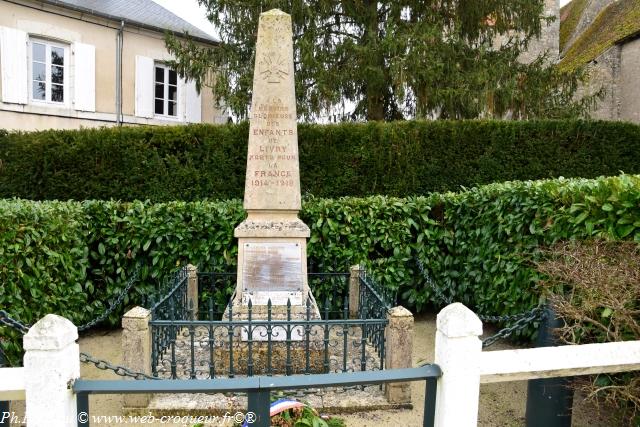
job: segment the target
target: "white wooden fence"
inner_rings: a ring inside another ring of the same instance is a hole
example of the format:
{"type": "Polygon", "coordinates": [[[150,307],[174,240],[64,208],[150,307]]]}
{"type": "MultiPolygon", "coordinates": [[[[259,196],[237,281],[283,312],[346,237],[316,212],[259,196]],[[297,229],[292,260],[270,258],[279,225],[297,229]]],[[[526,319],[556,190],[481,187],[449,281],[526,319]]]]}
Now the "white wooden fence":
{"type": "Polygon", "coordinates": [[[479,387],[481,383],[488,383],[581,375],[598,373],[640,370],[640,341],[580,345],[483,352],[480,337],[482,333],[482,323],[474,313],[462,304],[454,303],[444,308],[437,316],[435,363],[441,367],[443,374],[438,382],[435,426],[473,427],[477,425],[479,387]]]}
{"type": "MultiPolygon", "coordinates": [[[[455,303],[448,306],[438,314],[434,362],[441,367],[443,374],[438,381],[435,425],[439,427],[476,427],[477,421],[480,383],[485,383],[636,370],[640,370],[640,341],[484,352],[479,338],[482,334],[482,323],[473,312],[460,303],[455,303]]],[[[78,337],[76,327],[68,320],[56,315],[47,315],[33,326],[24,337],[24,368],[0,368],[0,400],[26,400],[28,427],[76,426],[76,399],[69,386],[72,380],[79,377],[79,348],[75,342],[78,337]]]]}

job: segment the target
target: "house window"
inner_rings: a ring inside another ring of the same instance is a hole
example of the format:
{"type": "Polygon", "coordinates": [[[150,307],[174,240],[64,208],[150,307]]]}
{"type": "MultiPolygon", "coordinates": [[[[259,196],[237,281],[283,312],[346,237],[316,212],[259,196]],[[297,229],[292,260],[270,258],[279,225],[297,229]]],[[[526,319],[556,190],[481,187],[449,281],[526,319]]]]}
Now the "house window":
{"type": "Polygon", "coordinates": [[[176,71],[171,69],[164,65],[160,64],[155,64],[155,104],[154,109],[155,115],[174,117],[178,116],[177,106],[178,92],[178,80],[176,71]]]}
{"type": "Polygon", "coordinates": [[[32,39],[30,42],[30,51],[31,55],[30,68],[30,92],[32,101],[56,104],[65,104],[68,95],[67,86],[67,74],[69,59],[68,50],[68,46],[43,40],[32,39]]]}

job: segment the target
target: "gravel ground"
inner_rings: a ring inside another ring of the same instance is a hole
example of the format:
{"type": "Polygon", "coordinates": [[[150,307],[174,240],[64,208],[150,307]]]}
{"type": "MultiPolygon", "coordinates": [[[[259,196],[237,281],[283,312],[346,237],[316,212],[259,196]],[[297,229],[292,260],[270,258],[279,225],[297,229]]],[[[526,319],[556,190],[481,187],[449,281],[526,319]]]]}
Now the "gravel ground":
{"type": "MultiPolygon", "coordinates": [[[[509,427],[524,426],[527,384],[523,381],[481,385],[478,427],[509,427]]],[[[377,427],[396,426],[413,427],[422,426],[422,408],[424,396],[424,383],[412,383],[412,391],[414,410],[373,411],[343,416],[348,426],[377,427]]],[[[121,363],[121,331],[101,331],[97,330],[81,337],[79,341],[81,350],[97,357],[107,359],[114,363],[121,363]]],[[[416,318],[414,339],[413,358],[414,363],[433,361],[435,336],[435,315],[421,315],[416,318]]],[[[612,427],[611,422],[598,416],[594,407],[575,396],[572,427],[612,427]]],[[[90,416],[122,416],[121,397],[114,395],[95,395],[90,397],[90,416]]],[[[133,421],[124,416],[121,422],[94,419],[91,423],[92,427],[132,425],[163,426],[169,425],[190,427],[193,423],[176,422],[172,423],[133,421]]],[[[94,379],[119,379],[115,374],[97,369],[86,364],[81,365],[81,374],[83,378],[94,379]]],[[[24,411],[23,402],[15,402],[11,408],[20,418],[24,411]]],[[[496,350],[516,348],[504,343],[497,343],[489,349],[496,350]]],[[[232,423],[220,420],[204,425],[211,426],[232,425],[232,423]]],[[[495,331],[488,329],[488,335],[495,331]]],[[[21,424],[12,424],[13,427],[21,424]]]]}

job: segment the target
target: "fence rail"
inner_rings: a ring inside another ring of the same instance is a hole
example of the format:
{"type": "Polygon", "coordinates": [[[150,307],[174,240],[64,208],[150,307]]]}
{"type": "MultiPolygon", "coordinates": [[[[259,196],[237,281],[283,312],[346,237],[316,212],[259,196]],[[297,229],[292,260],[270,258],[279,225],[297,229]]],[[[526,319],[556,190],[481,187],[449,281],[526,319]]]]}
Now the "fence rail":
{"type": "Polygon", "coordinates": [[[546,378],[640,370],[640,341],[587,344],[572,346],[546,347],[517,350],[506,350],[481,353],[480,367],[481,383],[488,383],[546,378]]]}
{"type": "MultiPolygon", "coordinates": [[[[5,368],[0,368],[0,382],[1,386],[0,391],[0,401],[23,400],[25,399],[25,387],[24,374],[25,376],[24,368],[11,368],[7,367],[5,368]]],[[[0,418],[2,413],[0,411],[0,418]]]]}
{"type": "MultiPolygon", "coordinates": [[[[379,384],[403,381],[426,381],[423,423],[423,427],[432,427],[435,413],[435,397],[437,393],[437,378],[443,374],[437,365],[430,364],[422,367],[368,372],[357,372],[334,374],[300,375],[285,377],[269,377],[259,376],[244,378],[205,380],[189,380],[173,381],[169,380],[147,381],[120,381],[76,380],[73,385],[73,391],[77,397],[77,413],[89,413],[89,394],[169,393],[191,393],[244,392],[248,393],[248,406],[247,411],[256,415],[255,422],[250,425],[254,427],[270,427],[269,407],[270,403],[270,394],[275,391],[284,390],[379,384]]],[[[87,423],[78,422],[78,427],[90,425],[87,423]]]]}
{"type": "Polygon", "coordinates": [[[435,424],[439,426],[474,427],[477,423],[480,384],[519,380],[573,376],[604,372],[622,372],[640,369],[640,341],[636,341],[525,349],[496,351],[483,351],[481,342],[479,338],[482,334],[482,323],[476,314],[459,302],[447,306],[437,315],[436,349],[435,363],[441,367],[443,374],[439,380],[435,424]]]}

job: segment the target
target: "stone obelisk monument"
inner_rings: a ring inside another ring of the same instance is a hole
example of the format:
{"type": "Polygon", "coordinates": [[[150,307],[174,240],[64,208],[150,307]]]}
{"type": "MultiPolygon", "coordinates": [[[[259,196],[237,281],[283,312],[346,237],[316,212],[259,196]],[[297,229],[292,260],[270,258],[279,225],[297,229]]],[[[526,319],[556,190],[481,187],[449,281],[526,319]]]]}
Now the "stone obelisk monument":
{"type": "MultiPolygon", "coordinates": [[[[241,313],[251,299],[256,315],[269,299],[274,307],[286,305],[289,300],[294,311],[300,313],[308,298],[313,299],[307,283],[306,258],[306,243],[311,231],[298,217],[301,203],[293,56],[291,17],[282,11],[275,9],[261,14],[259,22],[253,85],[244,202],[247,218],[234,230],[239,246],[236,295],[233,304],[235,313],[241,313]]],[[[313,306],[314,318],[318,312],[314,301],[313,306]]]]}

